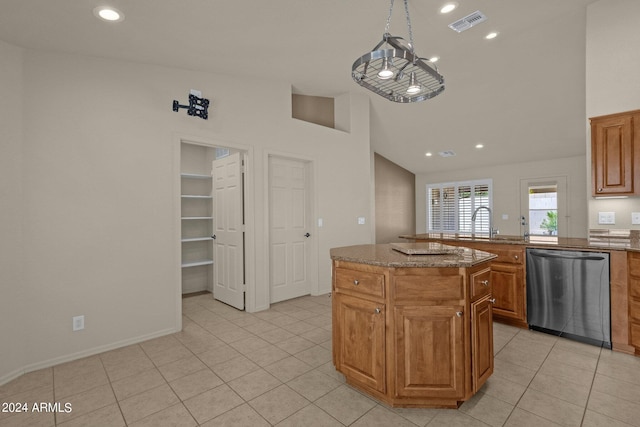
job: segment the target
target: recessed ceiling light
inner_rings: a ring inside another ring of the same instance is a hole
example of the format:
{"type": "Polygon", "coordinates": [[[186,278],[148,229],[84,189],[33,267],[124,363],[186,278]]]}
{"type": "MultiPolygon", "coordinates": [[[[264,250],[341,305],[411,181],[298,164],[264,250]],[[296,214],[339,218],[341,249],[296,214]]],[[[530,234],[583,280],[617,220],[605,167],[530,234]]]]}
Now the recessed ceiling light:
{"type": "Polygon", "coordinates": [[[493,32],[489,33],[484,37],[489,40],[492,39],[496,38],[498,34],[497,32],[493,32]]]}
{"type": "Polygon", "coordinates": [[[439,57],[438,56],[434,56],[430,58],[429,57],[429,61],[433,63],[437,62],[439,59],[439,57]]]}
{"type": "Polygon", "coordinates": [[[440,10],[440,13],[445,14],[449,13],[456,9],[458,5],[458,4],[454,2],[450,2],[443,5],[440,10]]]}
{"type": "Polygon", "coordinates": [[[484,147],[484,145],[480,143],[478,144],[476,144],[475,148],[480,149],[484,147]]]}
{"type": "Polygon", "coordinates": [[[431,157],[432,155],[432,153],[430,152],[426,152],[425,155],[427,157],[431,157]]]}
{"type": "Polygon", "coordinates": [[[110,7],[102,6],[94,8],[93,12],[95,16],[105,21],[112,22],[120,22],[124,20],[124,16],[121,12],[116,9],[110,7]]]}

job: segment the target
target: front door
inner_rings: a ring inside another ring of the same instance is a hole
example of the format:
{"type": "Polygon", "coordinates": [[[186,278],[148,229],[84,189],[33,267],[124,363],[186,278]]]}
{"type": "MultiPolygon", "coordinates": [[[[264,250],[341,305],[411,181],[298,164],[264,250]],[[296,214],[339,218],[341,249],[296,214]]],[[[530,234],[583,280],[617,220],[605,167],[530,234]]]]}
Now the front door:
{"type": "Polygon", "coordinates": [[[241,310],[244,310],[244,237],[242,165],[240,153],[235,153],[212,162],[213,191],[212,189],[213,202],[214,273],[213,294],[214,298],[241,310]]]}
{"type": "Polygon", "coordinates": [[[312,222],[310,187],[310,162],[293,159],[269,156],[269,231],[270,299],[272,303],[309,294],[311,290],[311,283],[313,279],[312,246],[310,241],[316,237],[311,235],[312,222]]]}

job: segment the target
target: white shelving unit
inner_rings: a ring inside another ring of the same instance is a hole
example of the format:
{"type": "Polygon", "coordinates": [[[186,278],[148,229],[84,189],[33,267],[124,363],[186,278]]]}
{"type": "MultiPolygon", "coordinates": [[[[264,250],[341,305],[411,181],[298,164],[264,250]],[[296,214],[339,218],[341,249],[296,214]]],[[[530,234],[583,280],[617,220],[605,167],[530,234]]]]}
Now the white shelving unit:
{"type": "Polygon", "coordinates": [[[182,292],[187,293],[212,290],[213,274],[213,241],[212,237],[213,225],[213,212],[211,191],[212,179],[210,175],[206,173],[210,170],[212,157],[214,154],[211,148],[188,144],[183,144],[181,150],[181,202],[182,292]]]}

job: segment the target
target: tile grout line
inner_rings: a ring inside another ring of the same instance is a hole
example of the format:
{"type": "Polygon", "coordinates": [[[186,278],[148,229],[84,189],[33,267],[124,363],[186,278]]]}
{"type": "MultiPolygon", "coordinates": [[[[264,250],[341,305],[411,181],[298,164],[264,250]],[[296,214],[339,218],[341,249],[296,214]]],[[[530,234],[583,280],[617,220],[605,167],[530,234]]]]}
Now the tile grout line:
{"type": "MultiPolygon", "coordinates": [[[[503,424],[504,426],[508,422],[516,408],[518,408],[518,405],[528,390],[535,377],[539,373],[541,368],[544,364],[548,358],[551,352],[557,343],[557,339],[550,349],[542,362],[535,372],[531,379],[526,386],[525,390],[514,405],[509,415],[503,424]]],[[[523,331],[519,330],[509,341],[501,350],[505,348],[508,344],[510,342],[518,335],[523,331]]],[[[530,329],[526,329],[527,331],[531,331],[530,329]]],[[[549,420],[547,420],[553,422],[555,421],[549,420]]],[[[519,408],[523,411],[524,409],[519,408]]],[[[528,413],[529,411],[524,410],[528,413]]]]}

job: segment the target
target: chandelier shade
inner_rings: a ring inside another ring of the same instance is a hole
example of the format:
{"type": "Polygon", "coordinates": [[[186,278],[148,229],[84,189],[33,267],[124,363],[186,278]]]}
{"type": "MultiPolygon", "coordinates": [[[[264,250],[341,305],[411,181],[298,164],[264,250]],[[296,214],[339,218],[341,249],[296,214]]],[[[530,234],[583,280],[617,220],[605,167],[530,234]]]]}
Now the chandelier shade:
{"type": "Polygon", "coordinates": [[[356,83],[391,101],[401,103],[409,103],[423,101],[434,97],[445,91],[444,78],[438,71],[436,66],[431,61],[417,56],[413,50],[412,35],[408,11],[407,0],[404,0],[407,19],[407,23],[411,41],[408,43],[400,37],[392,36],[388,31],[393,5],[392,0],[387,27],[382,40],[372,50],[356,60],[352,66],[352,77],[356,83]]]}

